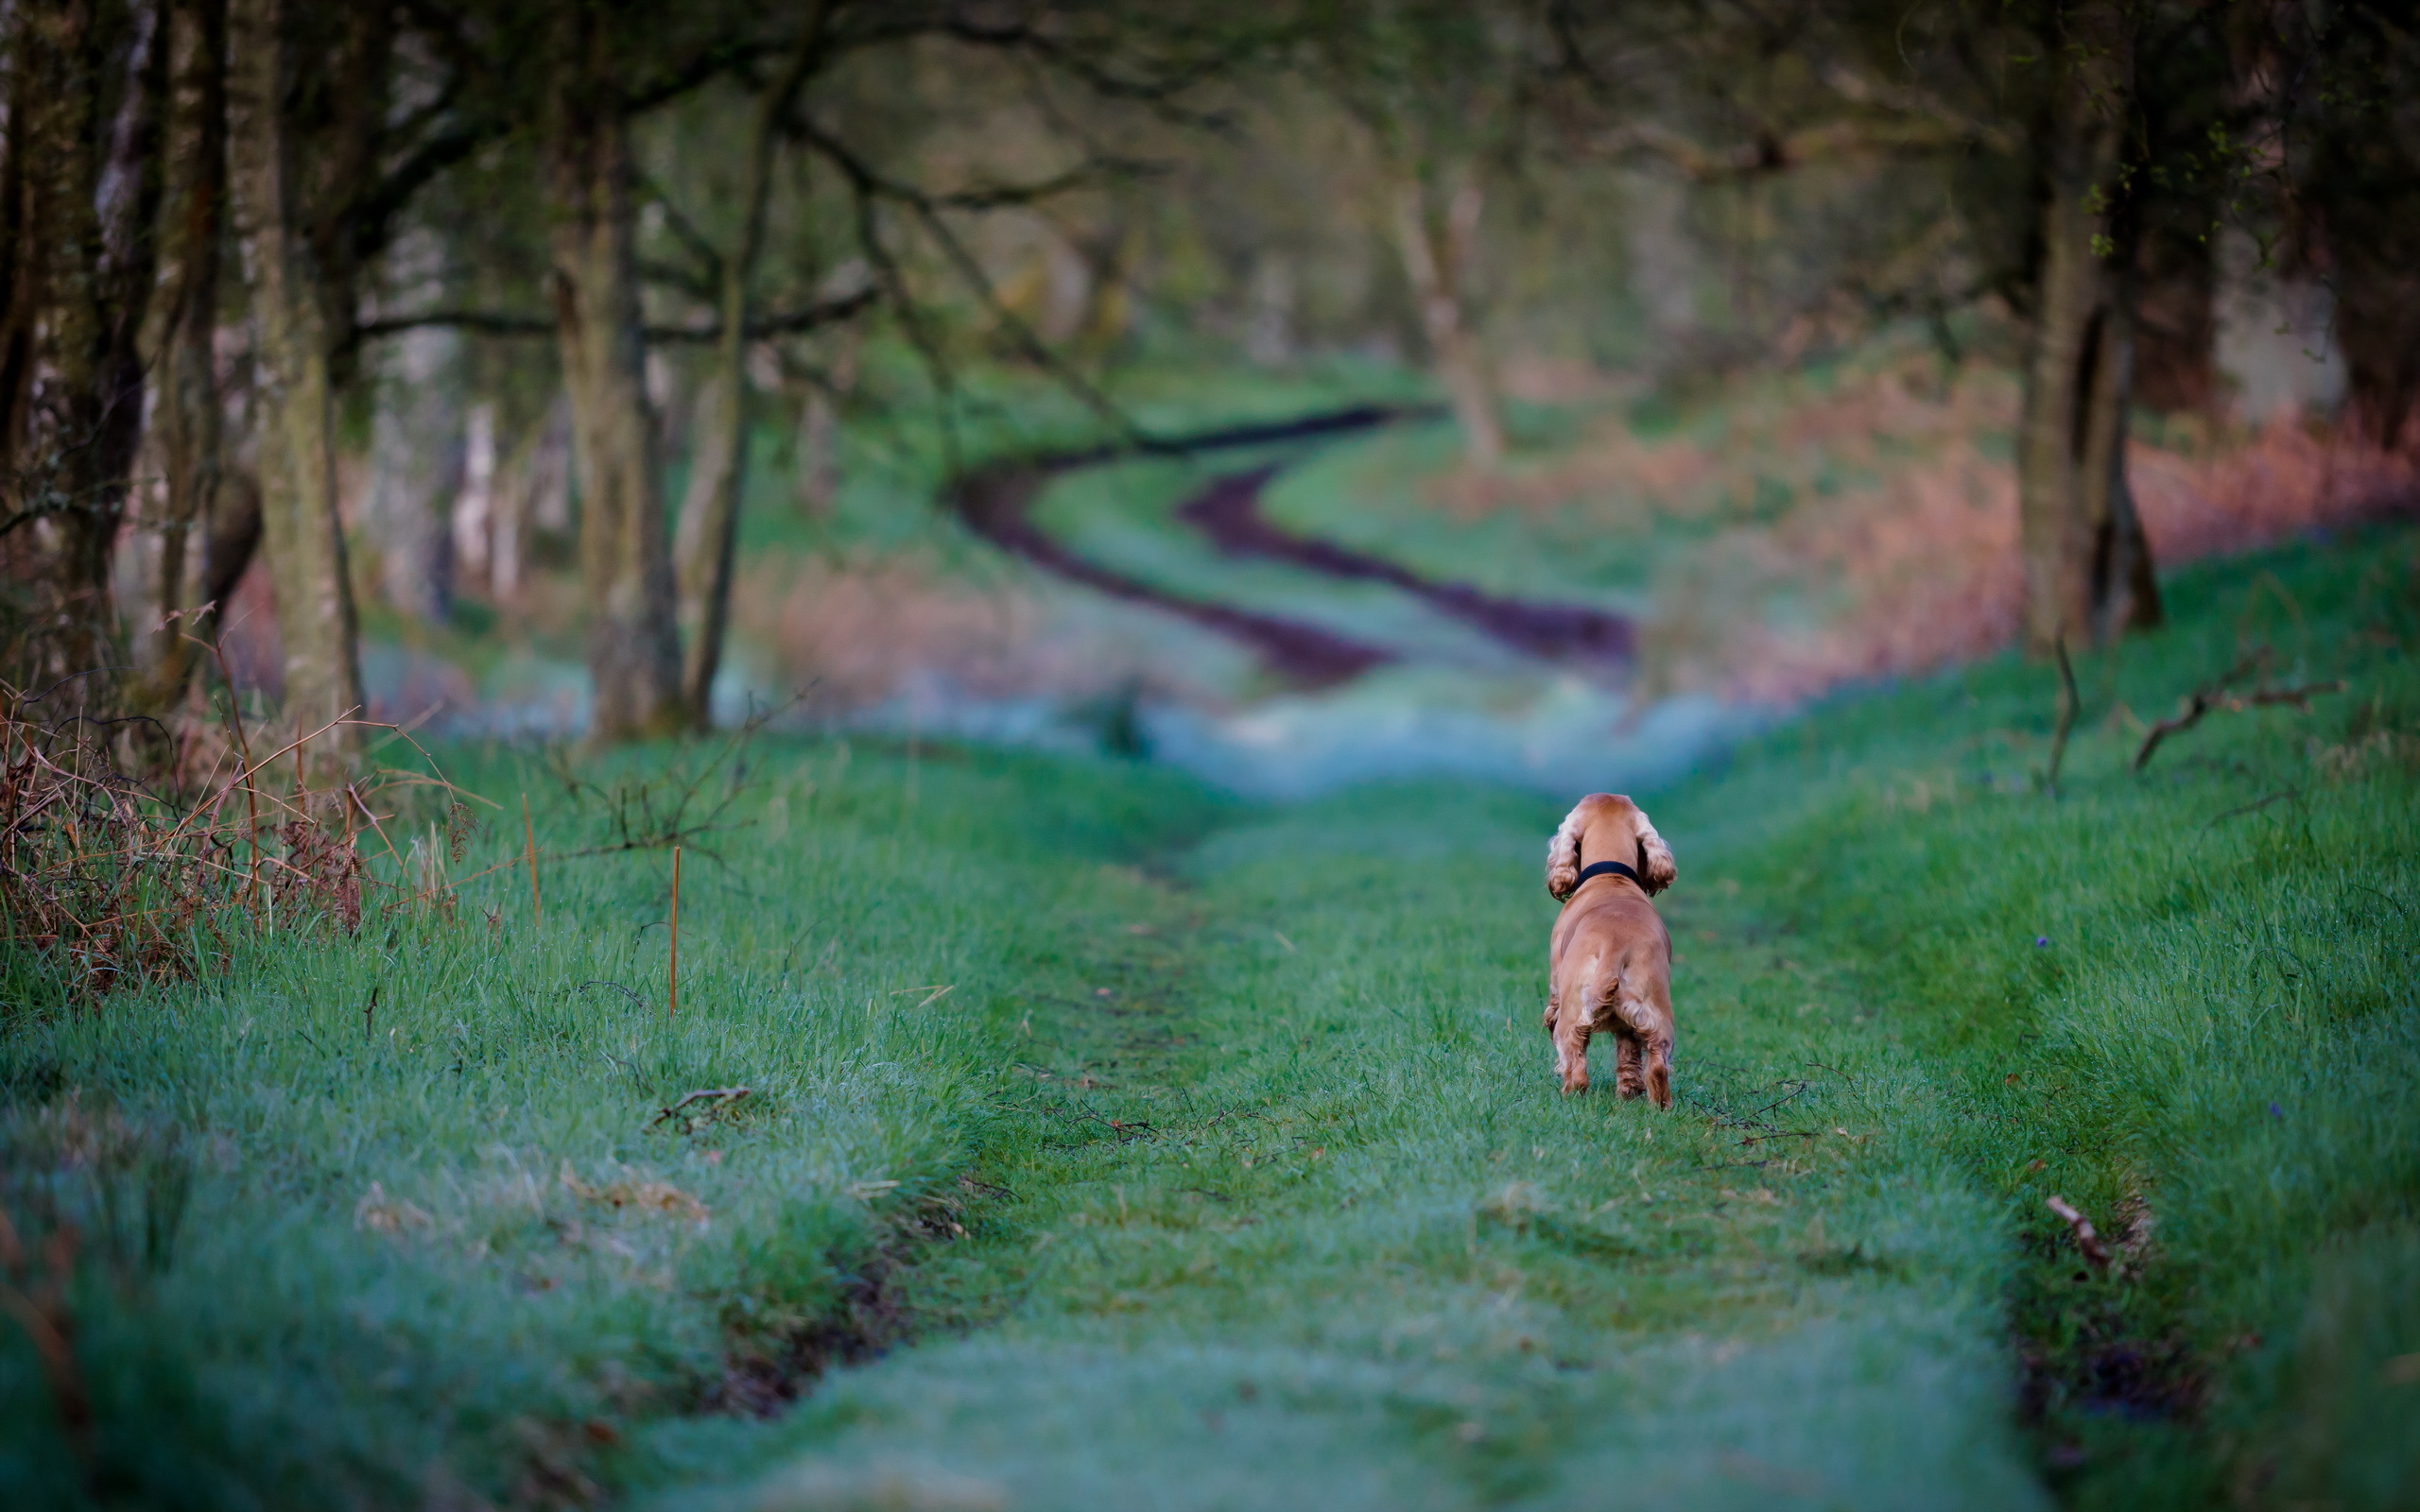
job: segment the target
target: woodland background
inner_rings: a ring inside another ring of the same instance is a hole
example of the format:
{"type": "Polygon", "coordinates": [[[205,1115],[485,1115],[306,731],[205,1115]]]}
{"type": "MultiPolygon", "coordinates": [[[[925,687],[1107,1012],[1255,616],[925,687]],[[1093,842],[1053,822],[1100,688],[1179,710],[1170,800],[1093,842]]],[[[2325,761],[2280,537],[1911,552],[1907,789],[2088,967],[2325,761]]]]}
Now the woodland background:
{"type": "Polygon", "coordinates": [[[11,683],[29,693],[68,679],[87,713],[197,716],[231,678],[311,728],[356,711],[394,720],[480,704],[478,668],[528,652],[571,713],[519,697],[524,717],[606,742],[710,724],[738,627],[751,694],[862,709],[937,665],[961,684],[1077,699],[1185,679],[1118,650],[1132,628],[1057,634],[1046,593],[968,554],[929,502],[942,482],[983,458],[1084,432],[1148,447],[1142,406],[1206,415],[1284,375],[1309,395],[1442,395],[1460,444],[1398,483],[1432,515],[1534,521],[1631,490],[1674,516],[1722,461],[1914,425],[1934,462],[1887,472],[1893,502],[1788,510],[1795,535],[1730,544],[1766,558],[1742,605],[1803,576],[1848,609],[1768,635],[1690,612],[1703,582],[1644,605],[1647,686],[1785,696],[1997,644],[2096,644],[2159,616],[2152,563],[2408,500],[2420,368],[2411,33],[2384,9],[2283,6],[1304,5],[1236,15],[1178,5],[15,5],[6,16],[0,442],[11,683]],[[1775,436],[1641,450],[1656,414],[1863,355],[1862,377],[1775,436]],[[1978,519],[1949,497],[1993,492],[1978,519]]]}

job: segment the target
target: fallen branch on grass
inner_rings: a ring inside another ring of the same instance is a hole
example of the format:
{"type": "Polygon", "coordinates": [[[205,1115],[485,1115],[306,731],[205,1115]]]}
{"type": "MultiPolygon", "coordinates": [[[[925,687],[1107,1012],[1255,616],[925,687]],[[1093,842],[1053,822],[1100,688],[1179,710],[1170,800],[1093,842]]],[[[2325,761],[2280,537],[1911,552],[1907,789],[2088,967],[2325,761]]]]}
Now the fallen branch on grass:
{"type": "Polygon", "coordinates": [[[2239,695],[2227,691],[2235,682],[2268,663],[2270,654],[2265,648],[2243,658],[2222,677],[2197,689],[2183,701],[2177,713],[2152,726],[2133,760],[2132,769],[2140,773],[2167,737],[2187,730],[2212,712],[2240,712],[2252,708],[2289,705],[2307,711],[2311,697],[2343,691],[2342,679],[2275,688],[2265,688],[2239,695]]]}
{"type": "Polygon", "coordinates": [[[2046,1199],[2046,1206],[2057,1216],[2068,1225],[2080,1252],[2095,1268],[2105,1272],[2111,1264],[2111,1258],[2090,1220],[2078,1209],[2054,1193],[2046,1199]]]}

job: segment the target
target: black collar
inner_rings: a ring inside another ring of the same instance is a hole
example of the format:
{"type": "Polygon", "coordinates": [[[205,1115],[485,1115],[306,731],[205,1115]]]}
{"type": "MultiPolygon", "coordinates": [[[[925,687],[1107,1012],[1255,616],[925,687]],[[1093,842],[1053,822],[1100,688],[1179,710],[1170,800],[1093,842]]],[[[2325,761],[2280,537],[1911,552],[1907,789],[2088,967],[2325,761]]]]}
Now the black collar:
{"type": "Polygon", "coordinates": [[[1575,889],[1594,877],[1608,875],[1617,875],[1628,879],[1645,890],[1643,881],[1633,868],[1623,863],[1613,861],[1602,861],[1586,866],[1579,874],[1574,885],[1575,889]]]}

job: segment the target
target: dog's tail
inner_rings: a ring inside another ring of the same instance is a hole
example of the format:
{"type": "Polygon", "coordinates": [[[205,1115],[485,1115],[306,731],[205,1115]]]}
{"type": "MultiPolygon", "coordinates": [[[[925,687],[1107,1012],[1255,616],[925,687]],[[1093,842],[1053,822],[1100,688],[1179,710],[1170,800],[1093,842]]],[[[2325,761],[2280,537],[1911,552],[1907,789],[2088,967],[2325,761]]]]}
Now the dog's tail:
{"type": "Polygon", "coordinates": [[[1656,1025],[1646,1005],[1647,1000],[1638,976],[1647,965],[1646,954],[1653,948],[1645,942],[1633,942],[1626,947],[1606,976],[1601,997],[1592,998],[1634,1031],[1643,1035],[1651,1032],[1656,1025]]]}

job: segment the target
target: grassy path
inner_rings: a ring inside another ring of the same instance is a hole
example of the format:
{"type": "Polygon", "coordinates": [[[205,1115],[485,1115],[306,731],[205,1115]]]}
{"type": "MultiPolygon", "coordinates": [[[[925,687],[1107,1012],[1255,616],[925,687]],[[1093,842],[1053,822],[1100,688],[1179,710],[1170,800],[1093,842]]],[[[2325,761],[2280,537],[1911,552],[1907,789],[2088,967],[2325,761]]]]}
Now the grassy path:
{"type": "Polygon", "coordinates": [[[1495,1503],[1772,1505],[1776,1499],[1899,1505],[2031,1505],[2039,1500],[2012,1434],[1994,1337],[1990,1224],[1950,1163],[1922,1150],[1931,1112],[1923,1077],[1872,1028],[1798,1016],[1799,977],[1765,969],[1766,943],[1738,943],[1737,911],[1712,901],[1676,907],[1694,989],[1688,1112],[1671,1119],[1605,1098],[1562,1100],[1547,1074],[1532,979],[1547,904],[1532,872],[1554,816],[1533,802],[1438,789],[1373,792],[1219,831],[1170,879],[1139,885],[1090,963],[1106,992],[1034,1012],[1028,1108],[1046,1111],[981,1163],[975,1179],[1002,1193],[969,1216],[977,1233],[916,1276],[910,1305],[975,1327],[838,1379],[770,1430],[688,1425],[664,1452],[699,1468],[742,1452],[776,1468],[743,1501],[803,1505],[897,1494],[909,1504],[987,1495],[1017,1506],[1460,1506],[1495,1503]]]}
{"type": "MultiPolygon", "coordinates": [[[[520,880],[470,885],[457,919],[381,914],[358,936],[247,943],[226,978],[68,1012],[27,992],[38,964],[11,954],[0,1057],[0,1196],[33,1256],[79,1235],[59,1276],[12,1262],[12,1286],[58,1285],[93,1414],[79,1434],[23,1333],[0,1334],[0,1501],[13,1506],[1093,1507],[2407,1506],[2420,1475],[2407,1426],[2420,1374],[2420,552],[2408,533],[2201,570],[2174,586],[2175,628],[2079,667],[2087,705],[2056,799],[2040,789],[2051,679],[2010,662],[1822,709],[1646,802],[1677,850],[1678,1110],[1557,1095],[1537,1018],[1549,903],[1538,873],[1560,802],[1463,783],[1362,789],[1311,804],[1247,809],[1153,768],[967,751],[763,750],[684,885],[682,1016],[663,1012],[663,856],[644,849],[553,868],[543,931],[519,913],[520,880]],[[2246,642],[2273,647],[2279,681],[2346,679],[2315,706],[2214,715],[2133,774],[2130,723],[2235,662],[2246,642]],[[2096,1268],[2043,1204],[2055,1192],[2094,1216],[2114,1254],[2096,1268]],[[659,1119],[685,1091],[745,1085],[751,1096],[708,1117],[659,1119]],[[765,1420],[733,1413],[805,1383],[804,1398],[765,1420]]],[[[674,791],[697,753],[631,755],[563,789],[511,753],[461,752],[458,774],[506,803],[529,787],[549,849],[596,845],[674,791]]]]}

